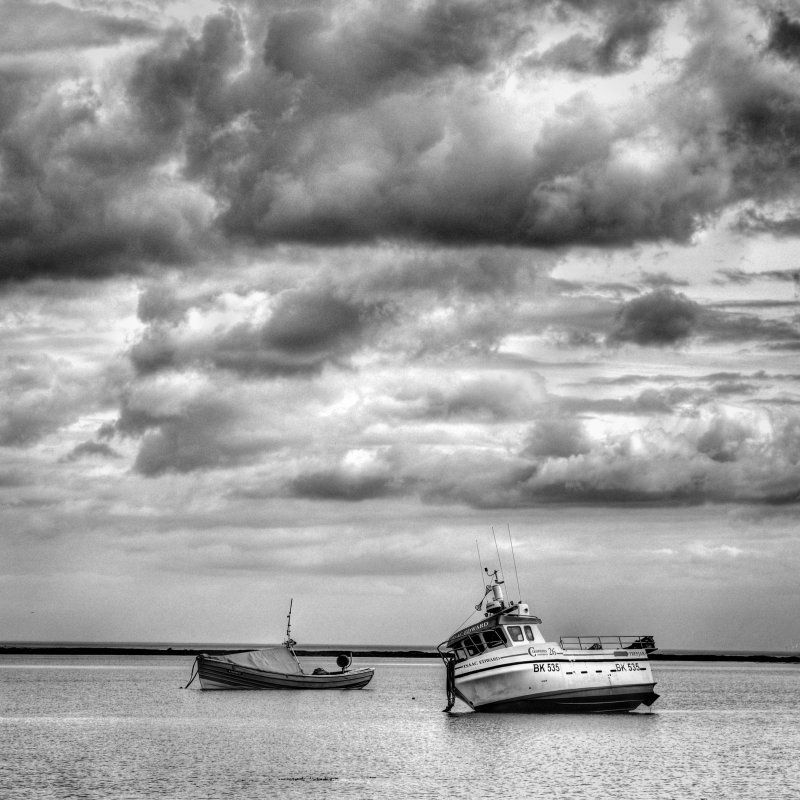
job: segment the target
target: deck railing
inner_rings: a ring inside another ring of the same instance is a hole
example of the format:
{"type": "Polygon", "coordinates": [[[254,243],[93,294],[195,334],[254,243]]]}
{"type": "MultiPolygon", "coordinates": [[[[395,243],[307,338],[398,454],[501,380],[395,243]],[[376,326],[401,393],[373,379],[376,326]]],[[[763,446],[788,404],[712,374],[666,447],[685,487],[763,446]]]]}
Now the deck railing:
{"type": "Polygon", "coordinates": [[[648,653],[657,649],[652,635],[617,635],[611,636],[598,635],[594,636],[573,636],[561,637],[560,643],[563,650],[580,650],[643,649],[648,653]]]}

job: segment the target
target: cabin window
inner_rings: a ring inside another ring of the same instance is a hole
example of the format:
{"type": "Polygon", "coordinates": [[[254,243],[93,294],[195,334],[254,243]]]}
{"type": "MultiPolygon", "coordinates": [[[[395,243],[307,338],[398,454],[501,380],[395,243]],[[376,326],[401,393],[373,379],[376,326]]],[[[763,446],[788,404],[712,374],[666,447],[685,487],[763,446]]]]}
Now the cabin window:
{"type": "Polygon", "coordinates": [[[482,652],[485,648],[485,646],[479,635],[468,636],[465,642],[469,656],[475,656],[482,652]]]}
{"type": "Polygon", "coordinates": [[[452,651],[454,652],[456,661],[462,661],[468,658],[467,650],[465,645],[466,643],[464,639],[457,641],[453,643],[452,647],[452,651]]]}
{"type": "Polygon", "coordinates": [[[512,641],[515,642],[523,642],[524,640],[521,626],[508,626],[507,630],[512,641]]]}
{"type": "Polygon", "coordinates": [[[534,635],[531,626],[525,624],[524,629],[525,635],[528,641],[534,642],[534,635]]]}
{"type": "Polygon", "coordinates": [[[505,643],[499,630],[491,630],[484,632],[483,637],[488,648],[503,646],[505,643]]]}

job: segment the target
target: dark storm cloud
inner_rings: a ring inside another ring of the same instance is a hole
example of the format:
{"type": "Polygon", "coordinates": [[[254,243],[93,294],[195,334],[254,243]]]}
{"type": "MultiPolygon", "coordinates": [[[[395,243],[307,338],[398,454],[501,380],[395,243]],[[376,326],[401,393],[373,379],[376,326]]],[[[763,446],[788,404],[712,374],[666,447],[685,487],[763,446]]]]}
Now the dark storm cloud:
{"type": "Polygon", "coordinates": [[[243,422],[243,412],[234,399],[210,390],[183,402],[174,401],[166,410],[156,403],[149,406],[140,400],[124,399],[116,427],[118,435],[141,438],[134,466],[134,470],[146,476],[155,476],[171,472],[183,473],[249,464],[276,446],[275,437],[266,432],[251,432],[243,422]]]}
{"type": "Polygon", "coordinates": [[[140,304],[140,311],[153,320],[138,342],[130,350],[131,361],[141,375],[169,368],[209,365],[247,375],[311,374],[319,372],[325,364],[343,361],[363,344],[364,336],[378,327],[387,314],[384,304],[368,304],[338,296],[328,290],[290,290],[279,295],[267,322],[256,324],[234,318],[227,327],[218,325],[204,335],[186,333],[181,323],[188,308],[168,296],[160,303],[149,292],[140,304]]]}
{"type": "MultiPolygon", "coordinates": [[[[766,319],[752,314],[746,314],[730,310],[725,307],[702,306],[683,295],[664,287],[636,298],[620,307],[607,341],[611,345],[628,342],[643,346],[663,346],[678,345],[693,336],[700,336],[710,341],[725,342],[764,342],[774,347],[790,345],[800,341],[800,331],[792,321],[766,319]]],[[[786,280],[786,274],[780,271],[775,277],[779,280],[786,280]]],[[[732,273],[729,279],[739,281],[738,273],[732,273]]],[[[786,303],[781,306],[791,310],[792,304],[786,303]]],[[[741,282],[750,282],[743,278],[741,282]]]]}
{"type": "Polygon", "coordinates": [[[784,57],[795,60],[800,60],[800,21],[794,20],[783,10],[779,10],[773,15],[767,48],[784,57]]]}
{"type": "Polygon", "coordinates": [[[582,34],[574,35],[556,45],[531,63],[594,74],[609,74],[632,69],[648,54],[653,34],[662,27],[666,10],[674,4],[674,0],[655,2],[648,0],[631,0],[622,3],[566,4],[573,5],[583,13],[598,12],[604,25],[595,37],[582,34]]]}
{"type": "Polygon", "coordinates": [[[401,493],[400,488],[390,475],[382,474],[350,474],[345,471],[327,470],[303,474],[292,480],[289,486],[290,496],[321,500],[342,500],[354,502],[371,499],[393,496],[401,493]]]}
{"type": "Polygon", "coordinates": [[[689,287],[689,281],[674,278],[669,273],[663,272],[653,273],[644,271],[642,274],[642,283],[650,288],[657,289],[666,287],[668,288],[689,287]]]}
{"type": "Polygon", "coordinates": [[[287,293],[262,331],[264,342],[290,353],[315,353],[341,341],[357,337],[362,332],[366,310],[353,303],[331,295],[300,292],[287,293]]]}
{"type": "Polygon", "coordinates": [[[120,454],[104,442],[86,441],[76,446],[65,456],[61,460],[65,462],[69,462],[76,461],[83,458],[98,457],[102,458],[117,459],[121,458],[120,454]]]}
{"type": "MultiPolygon", "coordinates": [[[[794,22],[778,15],[768,41],[752,44],[728,34],[723,12],[697,13],[690,49],[674,85],[665,85],[621,112],[576,93],[542,119],[496,90],[528,56],[540,31],[561,13],[566,25],[582,23],[592,43],[583,69],[602,76],[635,67],[653,48],[676,3],[529,3],[513,0],[491,5],[463,0],[440,0],[411,6],[330,4],[229,7],[207,18],[196,37],[174,26],[157,33],[147,24],[42,3],[24,12],[13,4],[14,20],[36,16],[37,26],[24,36],[30,58],[62,28],[65,42],[84,49],[98,43],[155,40],[152,46],[121,57],[102,81],[83,73],[77,60],[58,70],[50,62],[0,69],[0,155],[6,187],[0,203],[0,258],[5,279],[38,276],[100,276],[162,264],[187,265],[218,250],[220,236],[263,243],[291,240],[336,243],[399,239],[458,244],[483,243],[552,248],[581,244],[614,247],[661,239],[684,241],[733,202],[792,196],[798,175],[795,153],[800,141],[800,91],[763,51],[790,53],[794,22]],[[699,85],[705,102],[686,106],[699,85]],[[653,158],[627,158],[629,148],[653,158]]],[[[518,74],[536,91],[539,83],[523,71],[518,74]]]]}
{"type": "Polygon", "coordinates": [[[755,393],[757,389],[754,385],[742,382],[729,382],[727,383],[719,383],[713,387],[713,392],[717,395],[723,397],[728,397],[742,395],[747,395],[755,393]]]}
{"type": "Polygon", "coordinates": [[[232,330],[216,347],[214,361],[217,366],[245,373],[280,374],[316,373],[326,364],[344,359],[363,344],[363,338],[381,314],[380,307],[371,307],[328,294],[297,292],[285,295],[268,322],[258,331],[255,339],[251,336],[252,331],[245,328],[232,330]]]}
{"type": "MultiPolygon", "coordinates": [[[[186,264],[198,251],[198,245],[211,242],[203,228],[209,217],[210,201],[195,187],[171,180],[158,172],[164,161],[176,155],[172,144],[154,138],[142,115],[125,103],[124,66],[117,77],[110,68],[101,80],[88,75],[81,57],[29,55],[15,65],[0,67],[0,164],[5,188],[0,199],[0,279],[24,279],[44,275],[56,277],[103,277],[120,271],[139,272],[147,263],[186,264]]],[[[97,41],[98,15],[81,15],[52,3],[28,7],[37,18],[34,29],[54,35],[63,23],[64,45],[86,48],[112,40],[97,41]],[[83,41],[71,35],[85,24],[83,41]],[[75,19],[73,25],[66,25],[63,18],[75,19]]],[[[120,40],[156,33],[142,25],[109,22],[104,28],[120,40]]]]}
{"type": "Polygon", "coordinates": [[[0,201],[0,278],[8,280],[40,276],[65,277],[100,277],[120,271],[139,272],[141,265],[152,261],[175,264],[186,262],[196,249],[190,235],[196,232],[202,241],[200,230],[205,214],[204,201],[196,199],[192,192],[142,179],[150,165],[131,155],[133,134],[119,130],[109,139],[96,131],[97,100],[89,86],[75,86],[73,94],[47,94],[35,108],[26,108],[0,121],[0,162],[4,171],[4,193],[0,201]]]}
{"type": "Polygon", "coordinates": [[[139,58],[128,86],[129,93],[139,113],[140,124],[151,134],[168,140],[170,136],[187,135],[190,165],[198,156],[196,149],[210,146],[207,138],[213,131],[224,132],[223,126],[244,108],[237,92],[237,83],[232,76],[244,65],[245,35],[238,15],[229,10],[206,19],[201,35],[196,38],[187,37],[176,31],[169,31],[157,48],[139,58]]]}
{"type": "Polygon", "coordinates": [[[219,432],[219,418],[214,407],[193,409],[187,417],[162,423],[157,430],[146,433],[142,439],[134,465],[136,471],[147,476],[155,476],[170,472],[189,472],[234,466],[253,462],[265,449],[263,443],[251,442],[245,447],[242,442],[232,443],[219,432]]]}
{"type": "MultiPolygon", "coordinates": [[[[700,38],[686,64],[685,86],[697,86],[699,81],[712,92],[718,107],[717,123],[722,131],[722,141],[733,166],[729,199],[760,201],[793,197],[798,173],[797,151],[800,144],[800,97],[795,79],[776,60],[763,58],[763,53],[770,44],[775,45],[777,29],[788,30],[783,23],[777,22],[768,41],[743,40],[712,4],[696,17],[695,28],[700,38]],[[712,36],[704,36],[701,29],[717,32],[712,36]]],[[[704,123],[702,130],[707,134],[708,128],[704,123]]]]}
{"type": "MultiPolygon", "coordinates": [[[[202,96],[217,98],[200,109],[190,67],[207,48],[195,42],[149,55],[144,73],[153,80],[135,84],[140,99],[155,107],[153,119],[167,130],[188,130],[188,174],[207,177],[225,208],[221,220],[228,233],[265,241],[284,239],[317,242],[367,241],[395,237],[444,242],[489,242],[550,247],[579,242],[611,246],[658,238],[687,239],[703,216],[720,207],[719,180],[703,152],[653,173],[610,158],[614,145],[623,144],[632,132],[586,107],[570,109],[535,148],[534,157],[497,124],[496,112],[514,113],[489,92],[457,81],[464,70],[491,75],[504,68],[501,58],[538,19],[525,4],[508,3],[488,14],[480,4],[434,3],[398,12],[394,6],[353,15],[323,7],[301,11],[278,11],[266,20],[265,60],[233,78],[221,69],[202,96]],[[552,161],[556,145],[567,159],[552,161]],[[199,146],[214,137],[214,149],[199,146]]],[[[657,15],[637,4],[608,26],[605,48],[607,62],[627,44],[644,42],[658,25],[657,15]]],[[[219,50],[235,60],[240,50],[230,47],[219,50]]]]}
{"type": "Polygon", "coordinates": [[[350,102],[362,103],[388,83],[395,84],[437,75],[447,68],[460,67],[470,70],[485,69],[491,53],[503,44],[503,38],[511,39],[520,33],[513,30],[514,17],[508,17],[518,4],[506,0],[489,6],[483,3],[436,0],[426,5],[403,7],[388,3],[375,7],[366,6],[357,17],[339,25],[332,15],[317,8],[279,12],[271,19],[264,49],[264,58],[267,65],[298,80],[308,79],[319,90],[332,92],[350,102]]]}
{"type": "Polygon", "coordinates": [[[451,251],[436,250],[401,258],[394,258],[387,264],[363,270],[357,281],[358,288],[366,294],[407,294],[413,292],[426,292],[441,296],[451,296],[463,293],[470,296],[489,295],[511,295],[526,288],[523,282],[526,275],[542,273],[553,264],[552,260],[538,254],[534,257],[511,248],[476,248],[451,251]]]}
{"type": "Polygon", "coordinates": [[[699,315],[699,306],[688,298],[669,289],[660,289],[634,299],[623,306],[618,313],[614,328],[609,337],[609,343],[632,342],[639,345],[669,346],[677,344],[689,337],[694,331],[699,315]]]}

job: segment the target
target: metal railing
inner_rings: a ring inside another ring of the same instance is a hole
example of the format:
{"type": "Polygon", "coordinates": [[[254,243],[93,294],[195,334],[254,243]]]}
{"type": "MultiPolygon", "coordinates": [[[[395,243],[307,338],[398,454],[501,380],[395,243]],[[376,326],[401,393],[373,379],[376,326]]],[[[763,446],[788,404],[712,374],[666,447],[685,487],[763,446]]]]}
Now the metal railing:
{"type": "Polygon", "coordinates": [[[615,635],[611,636],[598,635],[594,636],[568,636],[560,638],[560,643],[563,650],[608,650],[619,649],[623,650],[642,649],[649,653],[657,649],[652,635],[615,635]]]}

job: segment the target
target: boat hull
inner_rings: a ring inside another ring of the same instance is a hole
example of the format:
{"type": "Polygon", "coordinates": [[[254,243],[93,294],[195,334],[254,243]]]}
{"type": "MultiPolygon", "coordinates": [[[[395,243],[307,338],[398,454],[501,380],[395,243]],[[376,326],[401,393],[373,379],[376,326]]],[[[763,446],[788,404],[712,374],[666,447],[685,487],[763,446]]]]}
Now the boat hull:
{"type": "Polygon", "coordinates": [[[457,695],[476,711],[497,713],[576,712],[621,712],[633,710],[641,705],[650,706],[658,698],[649,663],[643,650],[624,655],[559,652],[556,658],[539,656],[522,648],[511,648],[495,656],[474,658],[455,666],[454,688],[457,695]]]}
{"type": "Polygon", "coordinates": [[[239,665],[235,665],[206,656],[197,656],[197,673],[202,689],[208,690],[299,689],[317,690],[328,689],[355,689],[362,688],[370,682],[374,674],[372,667],[333,673],[315,674],[268,672],[239,665]]]}

